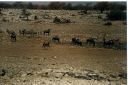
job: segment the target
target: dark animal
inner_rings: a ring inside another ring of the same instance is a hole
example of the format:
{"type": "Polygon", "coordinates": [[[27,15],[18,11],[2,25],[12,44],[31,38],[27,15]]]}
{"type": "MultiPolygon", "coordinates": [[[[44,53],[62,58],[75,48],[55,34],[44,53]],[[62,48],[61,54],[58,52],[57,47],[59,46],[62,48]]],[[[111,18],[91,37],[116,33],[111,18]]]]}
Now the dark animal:
{"type": "Polygon", "coordinates": [[[24,30],[19,30],[20,35],[24,35],[22,36],[27,35],[31,35],[33,38],[35,34],[39,34],[38,33],[33,31],[32,29],[27,31],[26,29],[22,29],[24,30]]]}
{"type": "Polygon", "coordinates": [[[76,39],[76,42],[74,42],[78,45],[82,46],[82,41],[81,43],[80,39],[76,39]]]}
{"type": "Polygon", "coordinates": [[[12,32],[10,38],[11,36],[11,40],[16,42],[16,33],[14,32],[12,32]]]}
{"type": "Polygon", "coordinates": [[[26,29],[21,29],[23,30],[19,30],[19,34],[24,36],[26,31],[26,29]]]}
{"type": "Polygon", "coordinates": [[[72,38],[72,43],[75,44],[77,43],[75,43],[77,38],[72,38]]]}
{"type": "Polygon", "coordinates": [[[61,21],[61,23],[71,23],[71,20],[69,19],[63,18],[61,21]]]}
{"type": "Polygon", "coordinates": [[[93,46],[94,47],[96,43],[95,39],[96,41],[96,38],[88,38],[86,41],[87,44],[92,44],[93,46]]]}
{"type": "Polygon", "coordinates": [[[52,41],[55,41],[53,42],[57,41],[59,44],[60,40],[59,36],[54,36],[52,39],[52,41]]]}
{"type": "Polygon", "coordinates": [[[113,40],[110,40],[106,41],[103,43],[104,47],[113,47],[114,45],[114,44],[113,40]]]}
{"type": "Polygon", "coordinates": [[[120,43],[119,39],[110,39],[112,40],[104,41],[103,44],[104,47],[113,48],[119,49],[120,47],[120,43]]]}
{"type": "Polygon", "coordinates": [[[80,39],[74,38],[72,38],[72,42],[75,46],[76,45],[82,46],[82,41],[81,43],[80,39]]]}
{"type": "Polygon", "coordinates": [[[115,49],[120,49],[120,46],[121,44],[119,39],[115,39],[114,41],[114,45],[115,49]]]}
{"type": "Polygon", "coordinates": [[[42,47],[46,48],[44,47],[50,47],[50,43],[48,42],[44,42],[42,47]]]}
{"type": "Polygon", "coordinates": [[[46,33],[47,34],[49,35],[51,31],[51,29],[48,29],[43,31],[45,36],[46,33]]]}
{"type": "Polygon", "coordinates": [[[113,40],[109,40],[104,42],[104,47],[112,48],[114,45],[114,41],[113,40]]]}

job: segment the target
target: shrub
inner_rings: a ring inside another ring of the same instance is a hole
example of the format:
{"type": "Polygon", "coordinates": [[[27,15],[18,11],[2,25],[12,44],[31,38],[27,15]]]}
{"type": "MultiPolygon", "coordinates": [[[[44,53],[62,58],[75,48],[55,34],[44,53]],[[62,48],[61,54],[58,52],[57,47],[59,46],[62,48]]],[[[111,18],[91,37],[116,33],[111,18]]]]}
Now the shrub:
{"type": "Polygon", "coordinates": [[[53,21],[55,23],[60,23],[62,21],[57,17],[55,17],[53,21]]]}
{"type": "Polygon", "coordinates": [[[128,25],[127,24],[126,20],[125,22],[123,22],[124,25],[128,25]]]}
{"type": "Polygon", "coordinates": [[[112,22],[108,21],[109,22],[104,23],[104,25],[108,26],[112,25],[112,22]]]}
{"type": "Polygon", "coordinates": [[[111,10],[113,11],[109,11],[111,12],[107,14],[108,19],[111,20],[126,20],[126,13],[122,11],[118,10],[111,10]]]}

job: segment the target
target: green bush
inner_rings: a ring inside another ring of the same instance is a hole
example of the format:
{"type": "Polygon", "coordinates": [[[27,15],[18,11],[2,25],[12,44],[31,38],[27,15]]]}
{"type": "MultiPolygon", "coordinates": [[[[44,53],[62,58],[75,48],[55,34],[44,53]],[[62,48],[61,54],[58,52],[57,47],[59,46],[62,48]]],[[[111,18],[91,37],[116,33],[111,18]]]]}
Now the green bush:
{"type": "Polygon", "coordinates": [[[107,14],[108,19],[111,20],[126,20],[126,13],[122,11],[118,10],[111,10],[113,11],[109,11],[111,12],[107,14]]]}
{"type": "Polygon", "coordinates": [[[55,17],[53,21],[55,23],[60,23],[62,21],[57,17],[55,17]]]}

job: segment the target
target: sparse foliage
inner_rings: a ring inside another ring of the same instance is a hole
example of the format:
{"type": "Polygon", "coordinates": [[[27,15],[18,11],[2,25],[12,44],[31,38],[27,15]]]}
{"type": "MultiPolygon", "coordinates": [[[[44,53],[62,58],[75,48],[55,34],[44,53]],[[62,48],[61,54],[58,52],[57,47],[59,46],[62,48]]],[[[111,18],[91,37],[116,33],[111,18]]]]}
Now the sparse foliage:
{"type": "Polygon", "coordinates": [[[65,9],[68,10],[72,10],[73,8],[72,4],[70,3],[69,3],[65,5],[65,9]]]}
{"type": "Polygon", "coordinates": [[[111,24],[113,23],[109,21],[107,22],[103,25],[109,26],[113,25],[111,24]]]}
{"type": "Polygon", "coordinates": [[[39,18],[36,16],[34,16],[34,20],[37,20],[39,18]]]}
{"type": "Polygon", "coordinates": [[[62,21],[57,17],[55,17],[53,21],[55,23],[60,23],[62,21]]]}
{"type": "Polygon", "coordinates": [[[60,9],[64,9],[65,5],[65,3],[61,2],[51,2],[48,6],[49,9],[54,9],[52,10],[60,9]]]}
{"type": "Polygon", "coordinates": [[[107,14],[108,19],[111,20],[126,20],[126,13],[120,10],[111,10],[113,11],[109,11],[111,12],[107,14]]]}
{"type": "Polygon", "coordinates": [[[104,10],[126,10],[126,5],[124,4],[119,4],[112,2],[114,3],[108,2],[98,2],[95,4],[91,4],[94,2],[90,3],[92,2],[88,3],[90,2],[83,2],[82,4],[72,5],[71,3],[59,2],[52,2],[47,5],[41,4],[43,5],[34,4],[31,2],[26,3],[22,2],[15,2],[12,4],[8,3],[0,2],[0,8],[18,8],[22,9],[20,8],[35,9],[46,9],[59,10],[63,9],[68,10],[87,10],[85,11],[92,10],[100,10],[102,14],[104,10]]]}
{"type": "Polygon", "coordinates": [[[109,3],[107,2],[101,2],[97,3],[94,7],[94,9],[100,10],[101,13],[104,13],[102,12],[109,9],[109,3]]]}
{"type": "Polygon", "coordinates": [[[2,9],[0,9],[0,14],[2,14],[2,9]]]}

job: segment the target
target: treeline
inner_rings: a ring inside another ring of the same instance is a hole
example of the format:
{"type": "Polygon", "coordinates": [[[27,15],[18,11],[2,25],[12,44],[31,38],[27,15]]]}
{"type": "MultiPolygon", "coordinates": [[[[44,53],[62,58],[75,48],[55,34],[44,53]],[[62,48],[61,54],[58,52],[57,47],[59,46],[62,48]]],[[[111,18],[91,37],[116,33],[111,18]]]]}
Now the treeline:
{"type": "Polygon", "coordinates": [[[71,3],[59,2],[52,2],[47,5],[42,5],[34,4],[30,2],[26,3],[22,2],[15,2],[10,4],[9,2],[3,3],[4,2],[0,2],[0,8],[20,8],[24,9],[22,8],[31,9],[42,9],[47,10],[45,9],[54,10],[62,10],[60,9],[69,10],[100,10],[102,12],[105,10],[126,10],[126,5],[122,4],[118,4],[115,2],[98,2],[94,4],[95,3],[88,3],[82,2],[85,3],[83,6],[83,4],[72,5],[71,3]]]}

